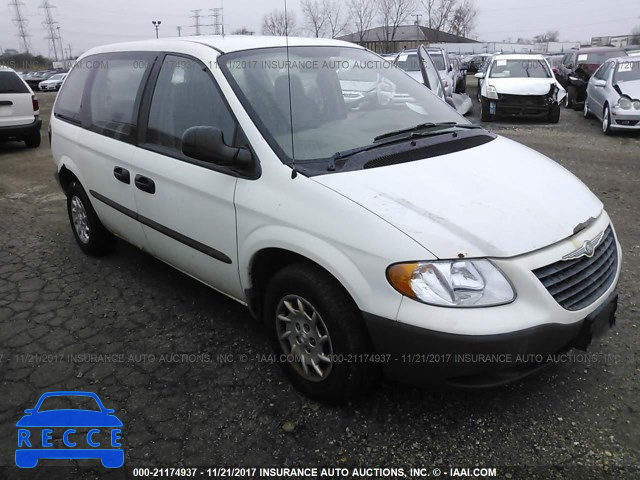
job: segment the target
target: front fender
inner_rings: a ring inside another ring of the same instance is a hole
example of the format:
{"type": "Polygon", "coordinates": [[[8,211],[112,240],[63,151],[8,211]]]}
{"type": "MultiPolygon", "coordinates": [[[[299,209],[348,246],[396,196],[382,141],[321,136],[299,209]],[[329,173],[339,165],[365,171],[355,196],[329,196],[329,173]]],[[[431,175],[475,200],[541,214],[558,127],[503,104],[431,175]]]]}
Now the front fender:
{"type": "Polygon", "coordinates": [[[240,276],[243,289],[252,288],[250,273],[252,263],[259,251],[270,248],[279,248],[302,256],[321,266],[337,279],[350,295],[361,310],[370,310],[374,308],[389,318],[396,318],[402,297],[385,281],[386,260],[369,254],[360,250],[344,245],[340,246],[349,251],[349,255],[332,243],[306,232],[282,225],[268,225],[254,230],[240,243],[238,252],[240,276]],[[365,266],[367,271],[363,272],[351,258],[357,258],[358,263],[365,266]],[[371,282],[366,277],[372,275],[380,277],[371,282]]]}

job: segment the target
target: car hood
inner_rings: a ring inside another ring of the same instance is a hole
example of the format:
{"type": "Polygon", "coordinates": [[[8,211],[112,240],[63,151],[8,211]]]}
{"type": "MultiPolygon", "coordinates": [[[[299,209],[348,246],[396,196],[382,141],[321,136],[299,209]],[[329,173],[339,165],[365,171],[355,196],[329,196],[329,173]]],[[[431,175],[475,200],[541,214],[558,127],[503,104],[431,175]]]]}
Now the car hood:
{"type": "Polygon", "coordinates": [[[622,93],[634,99],[640,99],[640,80],[633,80],[635,81],[617,82],[618,87],[622,93]]]}
{"type": "Polygon", "coordinates": [[[497,89],[498,93],[516,95],[543,95],[549,93],[551,84],[557,83],[556,82],[555,78],[488,78],[488,85],[492,85],[497,89]]]}
{"type": "Polygon", "coordinates": [[[78,410],[51,410],[23,416],[17,423],[16,426],[21,427],[121,427],[123,424],[116,416],[96,411],[78,410]]]}
{"type": "Polygon", "coordinates": [[[318,182],[361,205],[411,237],[438,258],[479,257],[510,257],[536,250],[555,243],[574,234],[580,225],[601,214],[603,205],[582,182],[558,164],[534,150],[504,138],[500,137],[481,146],[450,154],[398,165],[312,177],[318,182]]]}

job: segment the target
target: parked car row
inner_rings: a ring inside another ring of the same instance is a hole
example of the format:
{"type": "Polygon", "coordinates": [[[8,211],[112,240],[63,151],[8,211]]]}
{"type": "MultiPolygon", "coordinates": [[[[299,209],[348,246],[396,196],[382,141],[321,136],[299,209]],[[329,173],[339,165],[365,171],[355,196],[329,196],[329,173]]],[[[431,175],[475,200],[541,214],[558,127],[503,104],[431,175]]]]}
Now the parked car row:
{"type": "Polygon", "coordinates": [[[66,75],[66,71],[56,70],[49,70],[45,71],[29,72],[21,74],[22,77],[33,91],[45,90],[59,90],[62,83],[65,77],[61,77],[61,75],[66,75]]]}

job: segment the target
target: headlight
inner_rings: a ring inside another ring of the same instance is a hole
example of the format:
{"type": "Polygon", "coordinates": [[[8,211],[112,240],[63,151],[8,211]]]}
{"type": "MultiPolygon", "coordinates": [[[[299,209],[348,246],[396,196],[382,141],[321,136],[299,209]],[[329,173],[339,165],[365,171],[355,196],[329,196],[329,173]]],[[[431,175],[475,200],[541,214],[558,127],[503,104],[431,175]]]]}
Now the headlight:
{"type": "Polygon", "coordinates": [[[640,110],[640,101],[636,100],[633,102],[633,106],[635,108],[633,109],[640,110]]]}
{"type": "Polygon", "coordinates": [[[487,97],[493,99],[498,99],[498,95],[496,87],[492,86],[493,85],[488,85],[486,90],[487,92],[487,97]]]}
{"type": "Polygon", "coordinates": [[[480,307],[500,305],[512,302],[517,294],[502,272],[489,261],[481,259],[479,260],[465,260],[435,261],[395,264],[387,268],[387,278],[391,285],[402,294],[415,300],[431,305],[451,307],[480,307]]]}
{"type": "Polygon", "coordinates": [[[624,110],[628,110],[632,108],[632,103],[633,103],[629,98],[623,97],[617,102],[616,108],[619,108],[624,110]]]}

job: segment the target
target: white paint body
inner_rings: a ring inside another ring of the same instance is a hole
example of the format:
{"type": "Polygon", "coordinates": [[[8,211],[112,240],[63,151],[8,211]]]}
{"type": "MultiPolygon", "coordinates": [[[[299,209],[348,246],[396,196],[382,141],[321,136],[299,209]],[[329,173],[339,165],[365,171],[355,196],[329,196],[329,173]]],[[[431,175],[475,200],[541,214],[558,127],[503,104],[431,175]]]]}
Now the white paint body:
{"type": "MultiPolygon", "coordinates": [[[[442,332],[476,335],[512,332],[537,325],[578,323],[605,301],[617,282],[595,304],[574,313],[559,306],[531,271],[555,262],[604,230],[611,223],[600,201],[573,175],[548,158],[524,146],[500,137],[477,148],[408,163],[366,170],[292,179],[291,168],[283,164],[264,138],[215,63],[219,50],[226,52],[285,45],[285,39],[274,37],[227,36],[168,39],[101,47],[86,54],[120,51],[163,51],[191,55],[214,67],[210,70],[260,162],[262,173],[257,180],[238,178],[188,164],[89,132],[52,117],[53,157],[58,169],[64,166],[76,175],[87,191],[93,189],[104,192],[122,204],[189,237],[225,252],[233,261],[226,266],[158,232],[154,232],[97,201],[92,201],[103,223],[115,233],[170,264],[244,304],[246,289],[252,288],[251,265],[256,255],[265,248],[279,248],[302,255],[326,269],[344,286],[360,310],[393,320],[442,332]],[[404,297],[389,284],[384,273],[391,264],[416,260],[455,259],[461,254],[467,257],[488,257],[505,273],[517,291],[517,299],[508,305],[486,308],[445,308],[430,306],[404,297]],[[115,160],[135,174],[150,175],[157,181],[157,194],[151,197],[113,179],[112,170],[115,160]],[[574,236],[575,226],[595,217],[589,227],[574,236]]],[[[329,45],[360,48],[341,41],[289,38],[289,45],[329,45]]]]}

